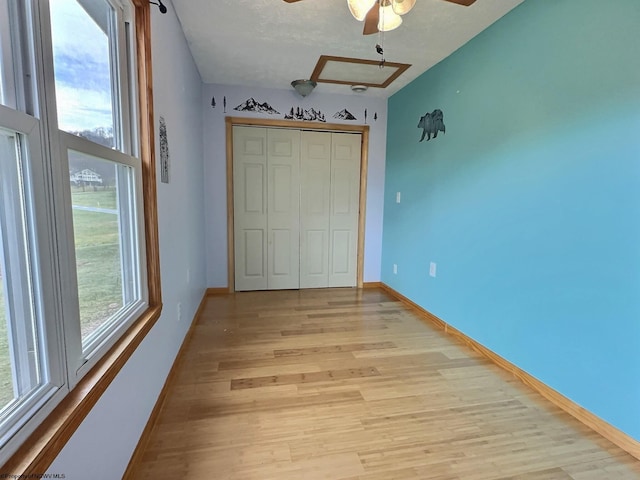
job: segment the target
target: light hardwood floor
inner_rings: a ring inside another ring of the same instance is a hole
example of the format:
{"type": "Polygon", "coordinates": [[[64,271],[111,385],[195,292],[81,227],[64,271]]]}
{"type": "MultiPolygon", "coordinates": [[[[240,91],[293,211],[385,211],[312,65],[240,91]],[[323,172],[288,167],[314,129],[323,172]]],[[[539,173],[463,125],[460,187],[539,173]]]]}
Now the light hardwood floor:
{"type": "Polygon", "coordinates": [[[579,480],[640,479],[640,463],[542,398],[505,372],[421,319],[380,290],[327,289],[317,290],[239,293],[208,298],[169,390],[165,404],[140,461],[135,465],[133,478],[146,479],[286,480],[501,479],[574,479],[579,480]]]}

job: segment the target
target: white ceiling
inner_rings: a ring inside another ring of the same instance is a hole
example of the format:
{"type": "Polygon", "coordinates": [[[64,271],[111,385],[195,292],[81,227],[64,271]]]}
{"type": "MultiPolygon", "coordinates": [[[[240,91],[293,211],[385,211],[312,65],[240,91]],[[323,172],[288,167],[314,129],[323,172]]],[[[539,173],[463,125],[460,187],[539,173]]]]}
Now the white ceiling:
{"type": "MultiPolygon", "coordinates": [[[[378,35],[362,36],[363,23],[356,21],[350,14],[345,0],[305,0],[290,4],[280,0],[173,0],[173,5],[181,23],[203,81],[209,83],[289,89],[291,80],[310,77],[320,55],[328,55],[380,60],[374,46],[381,41],[378,35]]],[[[404,22],[398,29],[384,34],[384,48],[386,61],[413,64],[408,70],[385,89],[370,88],[367,94],[388,97],[456,50],[524,0],[478,0],[469,8],[438,0],[417,0],[415,8],[403,17],[404,22]]],[[[325,93],[351,93],[349,86],[321,83],[316,90],[325,93]]]]}

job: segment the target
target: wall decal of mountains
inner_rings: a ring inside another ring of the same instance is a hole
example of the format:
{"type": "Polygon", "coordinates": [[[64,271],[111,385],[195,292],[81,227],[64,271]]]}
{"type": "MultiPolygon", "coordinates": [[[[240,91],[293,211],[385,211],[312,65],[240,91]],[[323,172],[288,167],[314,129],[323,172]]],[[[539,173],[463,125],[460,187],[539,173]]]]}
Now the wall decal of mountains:
{"type": "Polygon", "coordinates": [[[326,122],[325,115],[320,111],[313,108],[307,109],[303,109],[299,107],[295,108],[291,107],[290,112],[284,115],[284,119],[294,120],[315,121],[326,122]]]}
{"type": "Polygon", "coordinates": [[[255,112],[260,113],[265,113],[271,115],[277,115],[281,114],[270,105],[266,102],[260,103],[256,101],[253,97],[251,97],[241,104],[234,108],[234,110],[239,111],[255,112]]]}
{"type": "Polygon", "coordinates": [[[337,119],[353,121],[358,119],[352,114],[351,114],[346,108],[334,114],[333,118],[337,119]]]}

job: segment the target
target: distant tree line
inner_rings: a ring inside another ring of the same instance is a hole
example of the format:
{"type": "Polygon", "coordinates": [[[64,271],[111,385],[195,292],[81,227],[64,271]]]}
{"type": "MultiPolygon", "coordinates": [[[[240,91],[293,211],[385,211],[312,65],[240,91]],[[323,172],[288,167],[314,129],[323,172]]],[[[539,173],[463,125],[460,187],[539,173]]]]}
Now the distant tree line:
{"type": "MultiPolygon", "coordinates": [[[[93,171],[102,177],[102,188],[115,187],[116,171],[115,167],[111,162],[97,160],[93,157],[74,151],[69,151],[69,171],[70,175],[83,170],[88,169],[93,171]]],[[[68,133],[81,137],[98,144],[112,149],[115,145],[113,129],[100,127],[91,130],[73,131],[68,133]]]]}

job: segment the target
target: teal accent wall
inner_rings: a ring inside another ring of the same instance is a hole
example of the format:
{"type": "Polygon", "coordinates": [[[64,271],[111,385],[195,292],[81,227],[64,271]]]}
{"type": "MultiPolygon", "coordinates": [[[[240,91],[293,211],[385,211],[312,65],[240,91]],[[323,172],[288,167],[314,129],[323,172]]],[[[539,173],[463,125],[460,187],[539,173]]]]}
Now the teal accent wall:
{"type": "Polygon", "coordinates": [[[639,441],[640,437],[640,4],[639,0],[527,0],[501,20],[389,99],[382,266],[382,281],[511,362],[639,441]],[[421,130],[416,127],[421,116],[437,108],[443,110],[446,133],[419,144],[421,130]],[[429,262],[437,262],[437,277],[429,277],[429,262]],[[396,204],[396,192],[401,192],[401,204],[396,204]]]}

